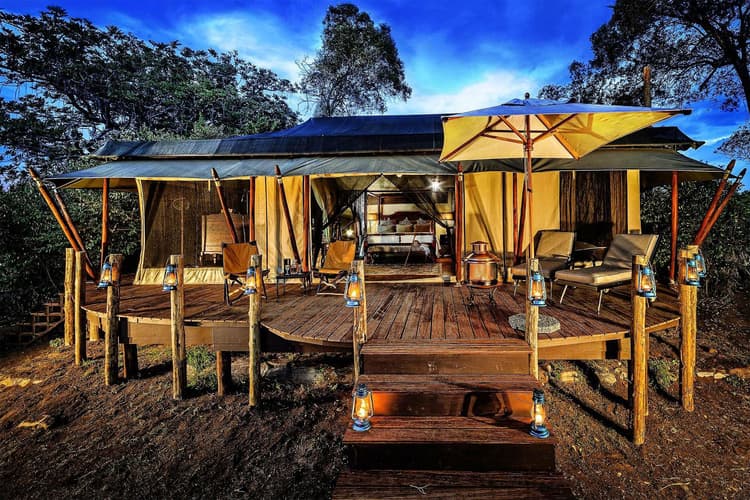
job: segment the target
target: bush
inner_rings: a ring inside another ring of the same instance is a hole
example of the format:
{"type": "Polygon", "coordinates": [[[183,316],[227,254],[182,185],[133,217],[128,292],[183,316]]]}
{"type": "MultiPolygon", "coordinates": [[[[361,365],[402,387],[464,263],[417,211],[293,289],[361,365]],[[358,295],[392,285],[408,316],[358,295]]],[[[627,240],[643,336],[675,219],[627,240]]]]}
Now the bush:
{"type": "MultiPolygon", "coordinates": [[[[750,275],[750,192],[744,191],[735,193],[701,247],[707,261],[708,273],[700,298],[704,308],[731,304],[735,293],[747,290],[747,281],[750,275]]],[[[641,214],[644,233],[657,233],[660,237],[652,261],[658,275],[667,277],[669,266],[671,230],[671,187],[658,186],[643,193],[641,199],[641,214]]],[[[678,249],[691,244],[718,185],[718,181],[710,182],[684,182],[679,185],[679,208],[678,249]]]]}

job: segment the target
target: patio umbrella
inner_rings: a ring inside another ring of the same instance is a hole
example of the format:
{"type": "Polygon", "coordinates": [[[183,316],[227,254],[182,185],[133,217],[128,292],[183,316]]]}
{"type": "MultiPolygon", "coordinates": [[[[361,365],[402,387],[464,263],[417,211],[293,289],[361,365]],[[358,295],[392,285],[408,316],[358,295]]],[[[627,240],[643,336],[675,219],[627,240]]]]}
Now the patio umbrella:
{"type": "Polygon", "coordinates": [[[534,258],[531,215],[532,199],[531,164],[532,157],[578,159],[605,144],[677,114],[689,114],[691,110],[570,103],[564,103],[550,100],[530,99],[527,93],[524,100],[515,99],[501,105],[443,117],[444,141],[440,161],[449,161],[510,158],[523,158],[529,234],[529,257],[534,258]]]}

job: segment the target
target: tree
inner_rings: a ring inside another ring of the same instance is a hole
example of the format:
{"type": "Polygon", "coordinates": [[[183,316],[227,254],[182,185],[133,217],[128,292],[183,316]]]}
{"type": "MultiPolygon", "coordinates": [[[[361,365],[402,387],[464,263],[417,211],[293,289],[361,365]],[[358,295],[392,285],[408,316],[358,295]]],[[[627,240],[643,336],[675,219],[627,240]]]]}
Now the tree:
{"type": "Polygon", "coordinates": [[[297,118],[285,101],[284,93],[293,90],[289,82],[240,58],[235,52],[195,51],[176,42],[164,43],[146,42],[115,27],[100,29],[87,20],[69,17],[63,9],[51,7],[38,16],[18,15],[0,11],[0,82],[6,87],[16,87],[16,99],[0,98],[0,143],[5,147],[0,172],[7,182],[14,179],[19,166],[33,166],[45,173],[65,170],[71,161],[93,151],[107,139],[131,136],[142,130],[152,130],[180,137],[192,136],[197,121],[210,126],[220,134],[245,134],[278,129],[296,124],[297,118]]]}
{"type": "Polygon", "coordinates": [[[302,74],[299,86],[307,101],[313,107],[315,116],[337,116],[365,112],[383,112],[387,110],[386,101],[395,98],[406,100],[411,96],[411,88],[406,84],[403,63],[400,58],[389,25],[383,24],[375,25],[369,15],[350,3],[329,7],[323,22],[322,46],[313,61],[305,60],[298,63],[302,74]]]}

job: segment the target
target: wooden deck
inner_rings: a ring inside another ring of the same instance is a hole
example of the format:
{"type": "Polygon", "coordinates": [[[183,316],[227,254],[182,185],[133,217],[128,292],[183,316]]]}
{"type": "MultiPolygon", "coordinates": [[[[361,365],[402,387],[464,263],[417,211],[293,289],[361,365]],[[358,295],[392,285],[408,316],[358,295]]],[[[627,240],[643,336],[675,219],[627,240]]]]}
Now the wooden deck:
{"type": "MultiPolygon", "coordinates": [[[[483,295],[476,297],[474,305],[467,305],[469,292],[466,287],[444,286],[440,284],[411,283],[383,284],[370,282],[367,287],[369,343],[395,343],[419,340],[432,343],[470,341],[474,343],[493,343],[500,339],[519,339],[523,335],[510,327],[508,317],[524,311],[523,287],[514,298],[511,285],[497,289],[494,305],[483,295]]],[[[605,357],[629,357],[628,342],[619,342],[627,336],[630,322],[630,305],[627,287],[605,295],[600,316],[596,314],[596,295],[585,289],[569,290],[564,305],[553,302],[539,313],[557,318],[561,325],[559,332],[539,335],[540,359],[595,359],[605,357]]],[[[345,307],[342,296],[303,294],[297,285],[289,284],[284,294],[276,301],[273,286],[268,288],[269,296],[262,304],[262,324],[264,329],[290,342],[334,349],[351,350],[352,310],[345,307]]],[[[243,299],[231,307],[224,305],[221,285],[187,285],[185,313],[189,344],[208,344],[219,350],[247,350],[247,301],[243,299]]],[[[168,343],[169,295],[158,286],[135,286],[123,284],[121,291],[120,316],[123,320],[122,342],[139,344],[168,343]]],[[[679,307],[676,294],[665,287],[660,287],[658,300],[648,309],[646,322],[649,333],[679,325],[679,307]]],[[[88,320],[101,323],[105,312],[105,293],[92,287],[87,290],[88,320]]]]}

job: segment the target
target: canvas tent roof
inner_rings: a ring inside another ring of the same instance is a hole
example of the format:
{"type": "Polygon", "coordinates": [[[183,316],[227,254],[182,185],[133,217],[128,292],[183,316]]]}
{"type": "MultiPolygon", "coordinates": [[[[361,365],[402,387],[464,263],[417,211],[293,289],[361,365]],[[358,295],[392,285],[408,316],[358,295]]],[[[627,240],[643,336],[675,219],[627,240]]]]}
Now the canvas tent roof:
{"type": "MultiPolygon", "coordinates": [[[[226,179],[276,175],[274,169],[277,164],[283,175],[348,175],[384,173],[435,175],[456,173],[456,163],[440,163],[438,159],[443,142],[441,115],[369,116],[314,118],[290,129],[253,135],[213,140],[159,141],[110,141],[94,154],[95,158],[115,160],[89,169],[59,175],[50,179],[58,185],[79,188],[101,188],[102,179],[109,178],[113,189],[133,189],[137,178],[171,180],[209,180],[211,168],[215,168],[221,177],[226,179]]],[[[669,171],[673,170],[688,171],[705,176],[721,175],[721,170],[678,154],[674,149],[686,149],[701,144],[686,136],[675,127],[652,127],[625,137],[579,160],[535,160],[534,170],[620,170],[629,169],[669,171]]],[[[461,161],[464,172],[499,171],[523,171],[521,162],[514,160],[461,161]]]]}

